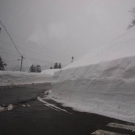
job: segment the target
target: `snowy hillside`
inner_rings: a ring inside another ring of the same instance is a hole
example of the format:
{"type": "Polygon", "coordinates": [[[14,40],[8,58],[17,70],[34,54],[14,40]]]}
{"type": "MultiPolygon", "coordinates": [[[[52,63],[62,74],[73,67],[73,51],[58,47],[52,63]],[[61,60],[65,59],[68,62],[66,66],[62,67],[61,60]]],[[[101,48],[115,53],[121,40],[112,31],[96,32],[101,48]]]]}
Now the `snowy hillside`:
{"type": "Polygon", "coordinates": [[[17,72],[13,71],[15,72],[11,71],[0,71],[0,86],[10,85],[15,84],[25,84],[40,83],[51,82],[52,78],[52,76],[48,74],[34,73],[19,72],[19,71],[17,72]]]}
{"type": "Polygon", "coordinates": [[[87,112],[91,112],[123,120],[129,121],[135,123],[135,27],[131,29],[119,39],[109,45],[93,50],[88,54],[79,60],[69,65],[63,69],[55,73],[53,78],[52,91],[50,97],[59,102],[63,102],[65,106],[69,106],[74,108],[74,109],[87,112]]]}

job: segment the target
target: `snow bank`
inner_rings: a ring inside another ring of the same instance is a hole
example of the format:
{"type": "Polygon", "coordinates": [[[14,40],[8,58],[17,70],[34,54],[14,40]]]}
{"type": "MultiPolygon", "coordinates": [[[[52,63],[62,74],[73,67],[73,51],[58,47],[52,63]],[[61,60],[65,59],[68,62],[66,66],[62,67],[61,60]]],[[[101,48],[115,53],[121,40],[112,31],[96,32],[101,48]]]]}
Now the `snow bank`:
{"type": "Polygon", "coordinates": [[[74,108],[74,109],[82,111],[95,113],[127,121],[135,123],[135,27],[126,33],[122,38],[111,44],[104,47],[99,48],[91,52],[79,60],[73,63],[66,67],[62,70],[55,73],[53,77],[52,90],[50,97],[59,102],[63,102],[65,106],[69,106],[74,108]]]}
{"type": "Polygon", "coordinates": [[[61,69],[46,69],[48,70],[44,70],[40,73],[52,75],[53,76],[55,72],[59,71],[61,69]]]}
{"type": "Polygon", "coordinates": [[[12,85],[15,84],[15,85],[18,84],[25,84],[40,83],[51,82],[52,80],[52,76],[48,74],[34,73],[19,72],[7,71],[0,71],[0,86],[12,85]]]}

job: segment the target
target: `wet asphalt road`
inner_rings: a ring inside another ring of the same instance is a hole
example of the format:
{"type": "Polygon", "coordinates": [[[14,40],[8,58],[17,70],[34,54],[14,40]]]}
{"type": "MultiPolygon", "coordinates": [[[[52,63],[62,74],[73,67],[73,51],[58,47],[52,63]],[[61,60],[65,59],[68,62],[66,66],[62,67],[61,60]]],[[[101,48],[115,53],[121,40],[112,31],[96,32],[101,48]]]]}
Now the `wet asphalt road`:
{"type": "MultiPolygon", "coordinates": [[[[38,101],[37,101],[35,97],[40,96],[42,96],[45,90],[47,90],[51,88],[51,84],[40,84],[38,85],[32,85],[16,86],[11,88],[1,89],[0,90],[0,106],[4,105],[3,104],[7,105],[12,103],[17,105],[17,107],[11,111],[8,111],[0,112],[0,135],[89,135],[93,132],[99,129],[124,134],[128,134],[135,135],[135,133],[125,129],[114,128],[108,127],[106,125],[111,122],[126,124],[132,125],[132,123],[129,123],[114,119],[94,114],[82,113],[74,111],[70,108],[63,108],[72,113],[74,114],[67,114],[69,113],[55,111],[47,107],[38,101]],[[31,106],[29,107],[22,107],[22,104],[28,104],[31,106]]],[[[54,103],[55,104],[59,106],[60,106],[60,104],[54,103]]]]}

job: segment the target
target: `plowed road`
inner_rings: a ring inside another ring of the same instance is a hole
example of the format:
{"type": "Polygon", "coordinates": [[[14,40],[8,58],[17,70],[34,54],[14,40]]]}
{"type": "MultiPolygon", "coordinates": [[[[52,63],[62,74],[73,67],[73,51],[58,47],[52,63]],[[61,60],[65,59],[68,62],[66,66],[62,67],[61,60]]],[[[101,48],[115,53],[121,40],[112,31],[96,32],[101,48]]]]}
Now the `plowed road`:
{"type": "MultiPolygon", "coordinates": [[[[0,88],[0,106],[5,108],[5,110],[1,112],[0,113],[0,135],[89,135],[93,134],[98,135],[135,135],[135,126],[134,124],[102,116],[94,114],[86,113],[82,113],[74,111],[70,108],[64,108],[67,111],[73,113],[71,114],[60,111],[56,111],[46,106],[42,103],[41,103],[35,98],[38,96],[42,96],[45,90],[47,90],[51,88],[50,84],[39,84],[37,85],[26,85],[22,86],[6,87],[0,88]],[[7,110],[9,104],[12,104],[14,108],[10,111],[7,110]]],[[[60,104],[58,104],[52,101],[48,101],[50,102],[62,108],[63,108],[60,104]]]]}

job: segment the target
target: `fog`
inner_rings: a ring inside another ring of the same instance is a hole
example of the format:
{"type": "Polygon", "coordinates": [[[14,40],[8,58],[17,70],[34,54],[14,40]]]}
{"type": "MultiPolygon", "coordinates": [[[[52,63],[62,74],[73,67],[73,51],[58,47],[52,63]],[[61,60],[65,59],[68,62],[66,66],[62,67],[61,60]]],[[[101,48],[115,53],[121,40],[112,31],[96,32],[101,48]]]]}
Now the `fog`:
{"type": "MultiPolygon", "coordinates": [[[[93,48],[97,48],[104,45],[108,44],[114,40],[126,31],[127,31],[127,27],[131,21],[132,17],[129,11],[135,6],[135,0],[64,0],[27,0],[0,0],[0,19],[13,39],[20,53],[26,57],[23,62],[23,67],[28,67],[32,64],[48,65],[46,66],[49,67],[54,64],[52,63],[58,62],[62,63],[63,66],[69,64],[73,55],[76,60],[88,52],[91,52],[93,48]]],[[[14,46],[3,27],[0,25],[1,30],[0,35],[0,55],[4,59],[2,60],[7,61],[8,67],[13,67],[20,64],[20,60],[18,61],[16,60],[21,58],[20,57],[7,54],[6,53],[14,54],[15,55],[19,55],[14,46]]]]}

